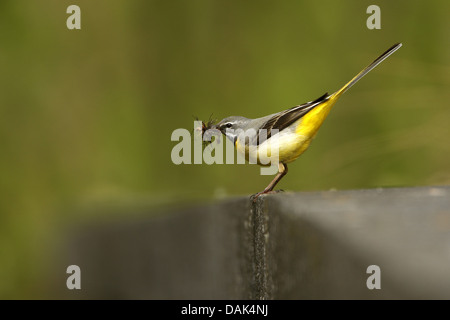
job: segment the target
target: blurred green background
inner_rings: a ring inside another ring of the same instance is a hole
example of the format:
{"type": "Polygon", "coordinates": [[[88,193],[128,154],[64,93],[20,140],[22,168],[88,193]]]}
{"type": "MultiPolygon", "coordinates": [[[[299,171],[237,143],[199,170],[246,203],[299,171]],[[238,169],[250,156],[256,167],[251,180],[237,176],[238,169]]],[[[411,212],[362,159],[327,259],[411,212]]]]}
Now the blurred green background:
{"type": "Polygon", "coordinates": [[[450,119],[450,80],[449,1],[256,1],[223,0],[155,1],[98,1],[2,0],[0,4],[0,174],[0,298],[42,298],[41,283],[50,249],[63,226],[100,217],[110,219],[107,210],[97,208],[129,206],[158,206],[209,201],[225,196],[248,195],[262,190],[273,177],[259,175],[259,167],[250,165],[173,165],[170,152],[177,143],[171,141],[171,132],[177,128],[193,129],[194,115],[206,121],[211,114],[220,119],[232,115],[259,117],[314,99],[326,92],[333,92],[394,43],[402,41],[403,47],[366,77],[341,98],[322,127],[310,149],[289,167],[290,171],[278,187],[295,191],[450,184],[450,119]],[[375,3],[381,7],[381,30],[368,30],[366,7],[375,3]],[[81,7],[81,30],[68,30],[66,9],[71,3],[81,7]]]}

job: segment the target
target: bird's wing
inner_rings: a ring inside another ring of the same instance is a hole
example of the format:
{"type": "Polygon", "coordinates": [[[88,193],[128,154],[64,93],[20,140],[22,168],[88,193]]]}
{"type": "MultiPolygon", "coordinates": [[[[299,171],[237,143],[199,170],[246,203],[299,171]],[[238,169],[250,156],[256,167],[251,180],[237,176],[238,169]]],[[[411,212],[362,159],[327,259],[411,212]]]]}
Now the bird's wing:
{"type": "Polygon", "coordinates": [[[302,104],[281,112],[274,115],[265,122],[263,124],[260,128],[259,132],[263,129],[267,130],[267,135],[266,139],[260,138],[258,134],[258,138],[257,144],[261,144],[265,140],[270,138],[272,134],[272,130],[276,129],[279,132],[288,127],[307,113],[327,99],[329,96],[327,92],[325,94],[313,101],[302,104]]]}

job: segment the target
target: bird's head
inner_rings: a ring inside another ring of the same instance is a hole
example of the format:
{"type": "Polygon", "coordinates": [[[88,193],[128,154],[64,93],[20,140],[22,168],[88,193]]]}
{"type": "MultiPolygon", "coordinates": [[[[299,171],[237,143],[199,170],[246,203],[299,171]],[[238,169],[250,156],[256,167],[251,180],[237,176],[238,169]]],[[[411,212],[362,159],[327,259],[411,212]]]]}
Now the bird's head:
{"type": "Polygon", "coordinates": [[[234,143],[235,143],[238,136],[239,132],[245,129],[249,121],[247,118],[238,116],[232,116],[224,119],[219,122],[214,126],[219,130],[229,139],[234,143]]]}

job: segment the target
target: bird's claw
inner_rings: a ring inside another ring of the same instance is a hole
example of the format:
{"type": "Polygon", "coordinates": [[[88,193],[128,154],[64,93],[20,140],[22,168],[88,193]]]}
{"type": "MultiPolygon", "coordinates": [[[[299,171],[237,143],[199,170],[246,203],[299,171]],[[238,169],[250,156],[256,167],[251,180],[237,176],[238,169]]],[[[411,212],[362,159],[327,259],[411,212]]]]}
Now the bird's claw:
{"type": "Polygon", "coordinates": [[[278,190],[265,191],[261,191],[261,192],[251,195],[250,198],[254,203],[257,201],[258,197],[264,194],[273,194],[283,192],[285,191],[281,189],[278,190]]]}

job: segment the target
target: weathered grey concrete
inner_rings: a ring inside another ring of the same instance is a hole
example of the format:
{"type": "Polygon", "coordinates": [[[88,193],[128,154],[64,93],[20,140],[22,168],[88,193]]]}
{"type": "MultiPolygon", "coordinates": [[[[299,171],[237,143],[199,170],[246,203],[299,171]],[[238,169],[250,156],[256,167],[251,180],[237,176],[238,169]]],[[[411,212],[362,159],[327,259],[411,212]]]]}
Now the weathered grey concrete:
{"type": "Polygon", "coordinates": [[[437,298],[450,299],[450,187],[435,187],[433,188],[418,188],[283,194],[267,200],[262,214],[268,214],[268,255],[266,260],[271,287],[270,298],[386,298],[437,298]],[[366,268],[373,264],[381,267],[381,290],[368,290],[366,286],[367,277],[366,268]]]}
{"type": "MultiPolygon", "coordinates": [[[[82,290],[78,291],[61,290],[65,298],[140,299],[247,299],[254,290],[251,279],[253,267],[244,262],[252,260],[253,247],[250,229],[250,202],[239,199],[229,201],[212,205],[152,213],[148,216],[136,215],[126,220],[116,219],[112,222],[81,226],[75,229],[71,229],[67,245],[63,246],[58,269],[71,264],[78,264],[82,271],[82,290]]],[[[60,281],[65,287],[65,279],[60,281]]]]}
{"type": "Polygon", "coordinates": [[[66,274],[61,274],[62,286],[56,291],[65,298],[208,299],[400,299],[418,298],[450,299],[450,187],[423,187],[415,188],[289,193],[270,195],[260,198],[255,205],[247,198],[240,198],[200,207],[194,207],[148,216],[136,216],[132,219],[79,227],[62,246],[63,253],[58,259],[61,267],[76,263],[82,269],[82,290],[78,292],[63,290],[66,274]],[[366,286],[368,265],[378,265],[381,269],[381,290],[369,290],[366,286]]]}

